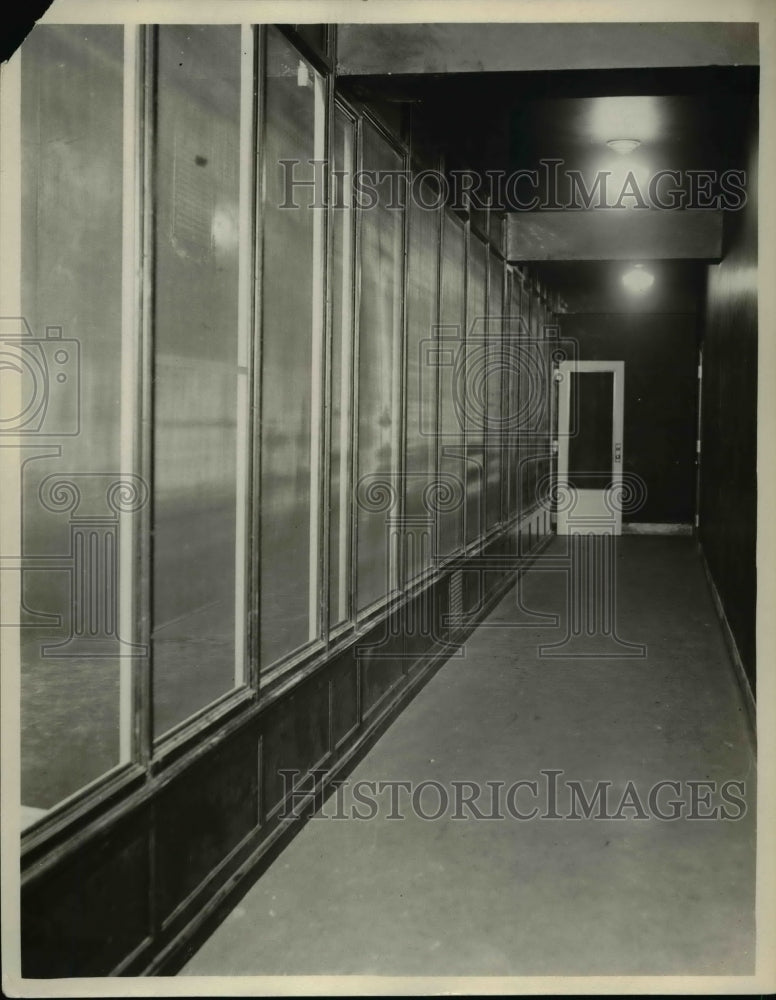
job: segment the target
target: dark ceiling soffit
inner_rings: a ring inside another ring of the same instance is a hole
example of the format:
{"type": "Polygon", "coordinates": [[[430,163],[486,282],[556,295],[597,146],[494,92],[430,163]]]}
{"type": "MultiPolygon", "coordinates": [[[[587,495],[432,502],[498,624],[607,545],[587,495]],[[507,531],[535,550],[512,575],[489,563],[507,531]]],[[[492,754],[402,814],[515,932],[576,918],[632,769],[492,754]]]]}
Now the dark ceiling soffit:
{"type": "Polygon", "coordinates": [[[759,66],[713,66],[648,69],[500,72],[484,73],[474,77],[469,73],[344,76],[339,78],[339,86],[359,99],[434,105],[451,110],[473,104],[504,107],[521,106],[526,100],[626,96],[671,96],[680,95],[709,97],[714,94],[756,94],[759,86],[759,66]]]}
{"type": "Polygon", "coordinates": [[[753,22],[530,23],[509,22],[484,24],[346,24],[338,26],[338,72],[342,75],[387,75],[441,73],[486,73],[502,71],[571,70],[721,66],[759,65],[759,23],[753,22]]]}
{"type": "Polygon", "coordinates": [[[544,261],[679,260],[715,262],[721,260],[723,215],[721,211],[682,210],[672,211],[622,209],[606,210],[510,213],[507,217],[507,257],[510,262],[544,261]]]}

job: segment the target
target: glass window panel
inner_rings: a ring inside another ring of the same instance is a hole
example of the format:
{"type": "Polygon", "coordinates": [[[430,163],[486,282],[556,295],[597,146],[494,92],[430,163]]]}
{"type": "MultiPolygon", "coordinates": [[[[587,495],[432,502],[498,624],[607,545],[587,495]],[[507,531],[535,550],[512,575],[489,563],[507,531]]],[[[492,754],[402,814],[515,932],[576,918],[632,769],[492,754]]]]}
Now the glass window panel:
{"type": "Polygon", "coordinates": [[[502,253],[503,226],[504,216],[496,210],[489,211],[489,236],[491,244],[498,248],[502,253]]]}
{"type": "Polygon", "coordinates": [[[439,354],[439,459],[440,481],[451,485],[460,496],[460,504],[439,514],[439,555],[450,555],[463,547],[464,527],[465,468],[464,459],[463,412],[457,394],[454,390],[456,367],[463,359],[465,339],[464,317],[465,259],[465,226],[459,218],[451,213],[445,213],[443,219],[440,286],[440,325],[446,328],[441,332],[446,342],[452,341],[450,356],[439,354]]]}
{"type": "Polygon", "coordinates": [[[487,432],[486,476],[486,527],[491,528],[501,521],[502,455],[501,413],[503,369],[501,350],[503,324],[503,262],[492,253],[489,257],[489,285],[487,367],[487,378],[486,382],[488,427],[487,432]]]}
{"type": "Polygon", "coordinates": [[[123,127],[123,31],[120,26],[36,26],[22,48],[21,169],[22,278],[21,305],[29,329],[4,321],[3,334],[9,341],[19,336],[23,399],[30,407],[18,420],[29,448],[23,450],[22,554],[38,567],[24,571],[21,641],[21,781],[23,825],[124,760],[129,752],[128,684],[130,659],[118,659],[123,648],[117,628],[120,601],[117,559],[118,515],[111,503],[111,487],[121,479],[121,402],[123,127]]]}
{"type": "Polygon", "coordinates": [[[324,305],[322,291],[323,257],[323,212],[312,188],[295,187],[293,208],[285,207],[287,190],[281,160],[296,160],[295,179],[312,179],[315,170],[307,161],[324,159],[324,81],[277,30],[271,30],[267,40],[266,92],[264,237],[262,310],[261,534],[261,663],[264,668],[312,640],[318,633],[317,613],[318,539],[318,446],[321,367],[319,357],[324,305]]]}
{"type": "MultiPolygon", "coordinates": [[[[398,453],[402,275],[403,253],[403,210],[391,206],[393,200],[388,184],[380,185],[378,204],[360,213],[361,251],[361,285],[360,294],[358,388],[358,469],[360,502],[358,508],[358,608],[364,609],[389,592],[395,584],[387,530],[387,512],[364,501],[369,483],[386,482],[390,491],[399,489],[395,476],[398,453]]],[[[365,123],[363,134],[363,170],[399,172],[403,166],[403,159],[369,123],[365,123]]]]}
{"type": "Polygon", "coordinates": [[[537,461],[537,482],[541,481],[550,471],[550,463],[552,428],[552,410],[551,403],[552,381],[552,354],[553,346],[548,338],[546,326],[550,321],[550,314],[546,299],[542,299],[539,303],[538,349],[541,368],[545,376],[541,383],[542,403],[538,422],[539,426],[538,443],[540,455],[537,461]]]}
{"type": "Polygon", "coordinates": [[[534,506],[536,478],[536,445],[537,383],[532,373],[536,347],[535,335],[536,321],[535,301],[532,294],[530,280],[526,278],[522,291],[522,308],[525,321],[526,355],[528,362],[521,371],[520,390],[522,423],[524,430],[521,443],[520,456],[521,513],[525,514],[534,506]]]}
{"type": "Polygon", "coordinates": [[[158,28],[158,85],[155,181],[153,552],[153,617],[152,640],[155,731],[160,735],[232,688],[241,669],[243,650],[236,647],[236,629],[244,614],[243,595],[236,595],[236,563],[246,552],[237,509],[245,503],[236,486],[246,457],[238,451],[238,399],[242,393],[238,293],[240,122],[240,27],[175,25],[158,28]]]}
{"type": "MultiPolygon", "coordinates": [[[[434,524],[424,525],[422,519],[433,517],[423,497],[436,480],[436,378],[438,370],[433,351],[433,344],[436,338],[437,287],[439,224],[439,209],[424,209],[414,197],[410,202],[407,295],[407,323],[406,450],[405,466],[407,531],[407,578],[411,579],[430,565],[434,524]]],[[[424,182],[419,195],[425,204],[435,204],[435,192],[424,182]]]]}
{"type": "Polygon", "coordinates": [[[332,229],[332,253],[329,279],[332,315],[331,344],[331,415],[329,493],[330,512],[329,531],[329,623],[333,626],[349,618],[350,564],[351,545],[350,514],[352,391],[353,305],[353,210],[351,194],[354,169],[355,124],[343,110],[335,108],[332,151],[333,171],[343,171],[344,177],[339,180],[333,172],[330,220],[332,229]]]}
{"type": "Polygon", "coordinates": [[[509,268],[509,318],[508,331],[510,359],[507,369],[509,387],[508,408],[509,419],[506,442],[506,452],[508,467],[508,509],[510,518],[516,516],[519,509],[519,484],[518,480],[521,420],[520,405],[520,374],[523,366],[521,362],[521,339],[523,331],[520,323],[521,284],[519,275],[513,268],[509,268]]]}
{"type": "Polygon", "coordinates": [[[484,533],[484,492],[485,428],[487,412],[486,394],[487,350],[486,328],[487,305],[487,247],[479,238],[471,236],[469,248],[467,297],[467,334],[465,383],[466,441],[466,544],[471,544],[484,533]]]}
{"type": "Polygon", "coordinates": [[[570,395],[570,411],[573,416],[575,432],[569,439],[568,460],[568,483],[576,489],[607,490],[612,483],[607,478],[612,472],[613,412],[614,374],[610,371],[596,372],[577,372],[571,374],[570,395]]]}
{"type": "Polygon", "coordinates": [[[293,26],[300,37],[316,52],[322,56],[326,56],[327,52],[327,24],[298,24],[293,26]]]}

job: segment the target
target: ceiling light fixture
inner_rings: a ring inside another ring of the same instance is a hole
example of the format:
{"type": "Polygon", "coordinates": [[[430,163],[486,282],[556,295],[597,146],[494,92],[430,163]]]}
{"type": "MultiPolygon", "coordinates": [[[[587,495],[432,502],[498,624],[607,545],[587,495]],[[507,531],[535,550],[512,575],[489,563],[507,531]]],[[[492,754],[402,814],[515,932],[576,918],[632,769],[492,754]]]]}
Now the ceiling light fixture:
{"type": "Polygon", "coordinates": [[[634,139],[620,138],[620,139],[607,140],[607,145],[616,152],[621,155],[626,155],[632,152],[641,144],[639,140],[634,139]]]}
{"type": "Polygon", "coordinates": [[[642,294],[654,285],[654,275],[650,272],[646,270],[642,264],[638,264],[622,275],[622,282],[629,291],[638,294],[642,294]]]}

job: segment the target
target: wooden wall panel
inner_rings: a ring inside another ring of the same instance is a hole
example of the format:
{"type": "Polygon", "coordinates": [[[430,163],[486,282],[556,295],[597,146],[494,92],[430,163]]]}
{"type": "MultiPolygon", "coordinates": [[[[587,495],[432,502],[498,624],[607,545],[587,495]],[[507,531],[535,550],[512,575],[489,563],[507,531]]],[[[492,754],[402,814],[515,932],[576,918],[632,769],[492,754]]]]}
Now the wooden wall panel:
{"type": "Polygon", "coordinates": [[[287,785],[280,771],[285,770],[296,770],[300,776],[298,780],[307,789],[311,783],[303,781],[304,775],[324,761],[328,754],[329,740],[329,683],[327,673],[320,671],[309,678],[272,708],[263,731],[263,814],[268,817],[281,803],[287,785]]]}
{"type": "Polygon", "coordinates": [[[432,653],[438,637],[438,631],[435,626],[435,594],[433,586],[420,592],[414,599],[409,602],[403,612],[404,624],[404,657],[403,668],[405,673],[409,673],[412,667],[422,667],[432,653]]]}
{"type": "Polygon", "coordinates": [[[404,643],[401,628],[402,623],[399,612],[394,612],[391,616],[382,621],[365,636],[355,647],[361,678],[361,696],[362,718],[367,718],[377,709],[382,701],[404,677],[403,661],[404,643]]]}
{"type": "Polygon", "coordinates": [[[169,920],[175,910],[258,824],[258,744],[255,728],[250,727],[226,741],[176,778],[159,796],[156,807],[155,836],[155,867],[158,881],[156,894],[160,923],[169,920]]]}
{"type": "Polygon", "coordinates": [[[333,750],[338,749],[359,724],[360,716],[358,684],[358,669],[351,647],[333,663],[330,673],[331,723],[330,745],[333,750]]]}
{"type": "Polygon", "coordinates": [[[756,685],[757,499],[758,291],[757,175],[758,145],[755,119],[749,138],[748,202],[742,213],[730,213],[726,220],[725,257],[719,266],[710,268],[704,328],[702,402],[702,445],[700,479],[700,536],[703,550],[753,693],[756,685]]]}
{"type": "Polygon", "coordinates": [[[148,813],[144,810],[130,821],[114,827],[105,835],[86,844],[58,870],[37,880],[23,891],[21,919],[22,933],[22,975],[41,978],[106,975],[140,947],[151,933],[149,903],[151,889],[148,840],[149,836],[148,813]]]}

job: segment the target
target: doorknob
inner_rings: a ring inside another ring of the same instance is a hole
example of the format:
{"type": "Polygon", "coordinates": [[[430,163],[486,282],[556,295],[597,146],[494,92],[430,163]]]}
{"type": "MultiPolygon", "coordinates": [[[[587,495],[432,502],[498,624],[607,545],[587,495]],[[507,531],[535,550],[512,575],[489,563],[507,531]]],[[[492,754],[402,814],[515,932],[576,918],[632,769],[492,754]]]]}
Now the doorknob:
{"type": "Polygon", "coordinates": [[[621,463],[622,459],[622,444],[618,441],[614,446],[614,462],[617,464],[621,463]]]}

